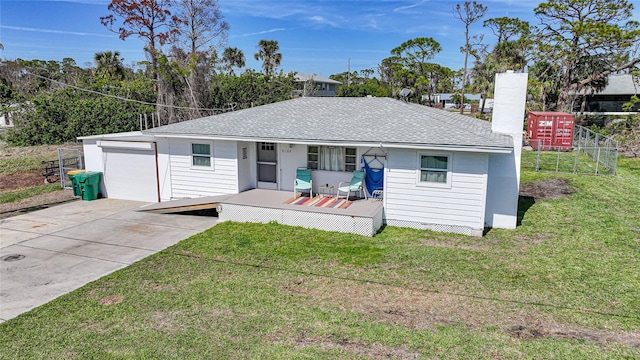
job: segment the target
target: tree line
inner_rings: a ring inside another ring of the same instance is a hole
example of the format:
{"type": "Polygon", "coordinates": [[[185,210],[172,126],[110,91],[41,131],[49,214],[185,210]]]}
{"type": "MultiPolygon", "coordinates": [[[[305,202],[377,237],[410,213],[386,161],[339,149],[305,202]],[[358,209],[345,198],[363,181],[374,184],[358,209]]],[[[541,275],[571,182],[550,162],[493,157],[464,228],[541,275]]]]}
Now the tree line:
{"type": "MultiPolygon", "coordinates": [[[[152,114],[158,123],[165,124],[288,99],[297,86],[293,73],[278,71],[282,57],[277,40],[260,39],[254,58],[263,62],[260,71],[246,68],[244,51],[227,45],[228,25],[216,0],[112,0],[107,7],[108,14],[100,18],[103,25],[124,40],[132,37],[143,38],[146,61],[126,66],[118,50],[96,53],[92,64],[80,68],[71,57],[59,61],[31,60],[4,60],[0,70],[0,111],[14,115],[15,128],[6,135],[11,144],[26,145],[72,141],[78,136],[139,129],[140,114],[152,114]]],[[[465,36],[460,48],[464,61],[463,68],[454,70],[432,61],[443,48],[435,38],[419,37],[407,40],[392,49],[376,68],[330,75],[342,83],[337,92],[337,96],[397,96],[401,89],[413,90],[408,100],[434,106],[435,93],[453,93],[461,104],[468,93],[479,93],[483,98],[492,97],[495,73],[511,70],[529,72],[529,105],[530,109],[569,111],[576,107],[576,95],[599,90],[606,86],[607,76],[613,73],[639,71],[640,24],[632,18],[633,4],[626,0],[549,0],[539,4],[533,11],[540,24],[535,26],[517,18],[504,17],[484,19],[488,8],[475,0],[452,5],[452,18],[460,22],[465,36]],[[489,45],[483,33],[472,33],[472,24],[481,23],[492,35],[489,45]]]]}

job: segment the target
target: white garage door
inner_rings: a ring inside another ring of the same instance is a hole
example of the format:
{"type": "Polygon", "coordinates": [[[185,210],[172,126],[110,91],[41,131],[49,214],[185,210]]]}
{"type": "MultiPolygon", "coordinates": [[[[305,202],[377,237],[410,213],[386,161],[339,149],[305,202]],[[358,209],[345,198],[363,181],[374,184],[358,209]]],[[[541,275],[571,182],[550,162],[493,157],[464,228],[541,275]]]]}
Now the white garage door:
{"type": "Polygon", "coordinates": [[[156,148],[155,143],[144,142],[110,142],[104,141],[100,143],[103,151],[104,177],[107,198],[153,202],[159,202],[158,191],[156,148]]]}

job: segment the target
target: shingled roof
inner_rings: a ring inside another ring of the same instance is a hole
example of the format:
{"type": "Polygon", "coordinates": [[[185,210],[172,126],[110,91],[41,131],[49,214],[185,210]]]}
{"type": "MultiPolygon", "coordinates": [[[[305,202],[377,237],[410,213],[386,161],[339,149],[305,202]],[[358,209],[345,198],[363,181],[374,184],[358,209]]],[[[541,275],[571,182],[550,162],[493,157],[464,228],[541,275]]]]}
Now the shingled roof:
{"type": "Polygon", "coordinates": [[[482,148],[495,151],[514,148],[511,136],[492,132],[490,123],[467,116],[421,105],[413,104],[389,98],[348,98],[330,97],[324,98],[304,97],[285,101],[187,121],[146,130],[145,134],[160,136],[201,136],[209,138],[247,140],[252,139],[257,141],[319,144],[330,143],[350,145],[361,144],[382,145],[387,147],[438,148],[442,147],[463,148],[482,148]]]}

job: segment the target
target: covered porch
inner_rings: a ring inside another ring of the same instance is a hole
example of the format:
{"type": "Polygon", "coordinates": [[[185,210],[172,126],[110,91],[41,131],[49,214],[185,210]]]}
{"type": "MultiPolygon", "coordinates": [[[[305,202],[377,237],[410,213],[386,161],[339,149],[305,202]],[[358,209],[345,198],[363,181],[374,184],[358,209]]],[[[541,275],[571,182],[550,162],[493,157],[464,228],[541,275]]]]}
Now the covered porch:
{"type": "Polygon", "coordinates": [[[220,221],[253,222],[266,223],[275,221],[281,224],[323,230],[357,234],[365,236],[372,236],[383,226],[383,202],[378,200],[366,199],[349,200],[348,207],[327,207],[290,204],[286,203],[293,198],[293,192],[261,189],[252,189],[223,199],[216,204],[220,221]]]}

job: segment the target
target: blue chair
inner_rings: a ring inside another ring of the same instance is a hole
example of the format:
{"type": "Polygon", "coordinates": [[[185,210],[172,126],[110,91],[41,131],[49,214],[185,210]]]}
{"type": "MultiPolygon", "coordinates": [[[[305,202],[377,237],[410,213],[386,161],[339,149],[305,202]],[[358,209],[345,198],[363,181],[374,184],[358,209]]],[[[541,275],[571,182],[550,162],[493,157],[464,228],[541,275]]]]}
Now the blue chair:
{"type": "Polygon", "coordinates": [[[362,171],[354,171],[353,176],[350,182],[340,182],[338,186],[337,195],[338,198],[341,197],[341,193],[346,193],[346,199],[348,200],[351,194],[359,191],[361,198],[363,194],[366,199],[366,193],[364,190],[364,185],[365,173],[362,171]]]}
{"type": "Polygon", "coordinates": [[[304,168],[298,168],[296,171],[296,177],[294,185],[294,198],[297,197],[298,192],[300,189],[300,193],[305,192],[309,192],[309,196],[313,198],[312,185],[312,173],[310,169],[304,168]]]}

